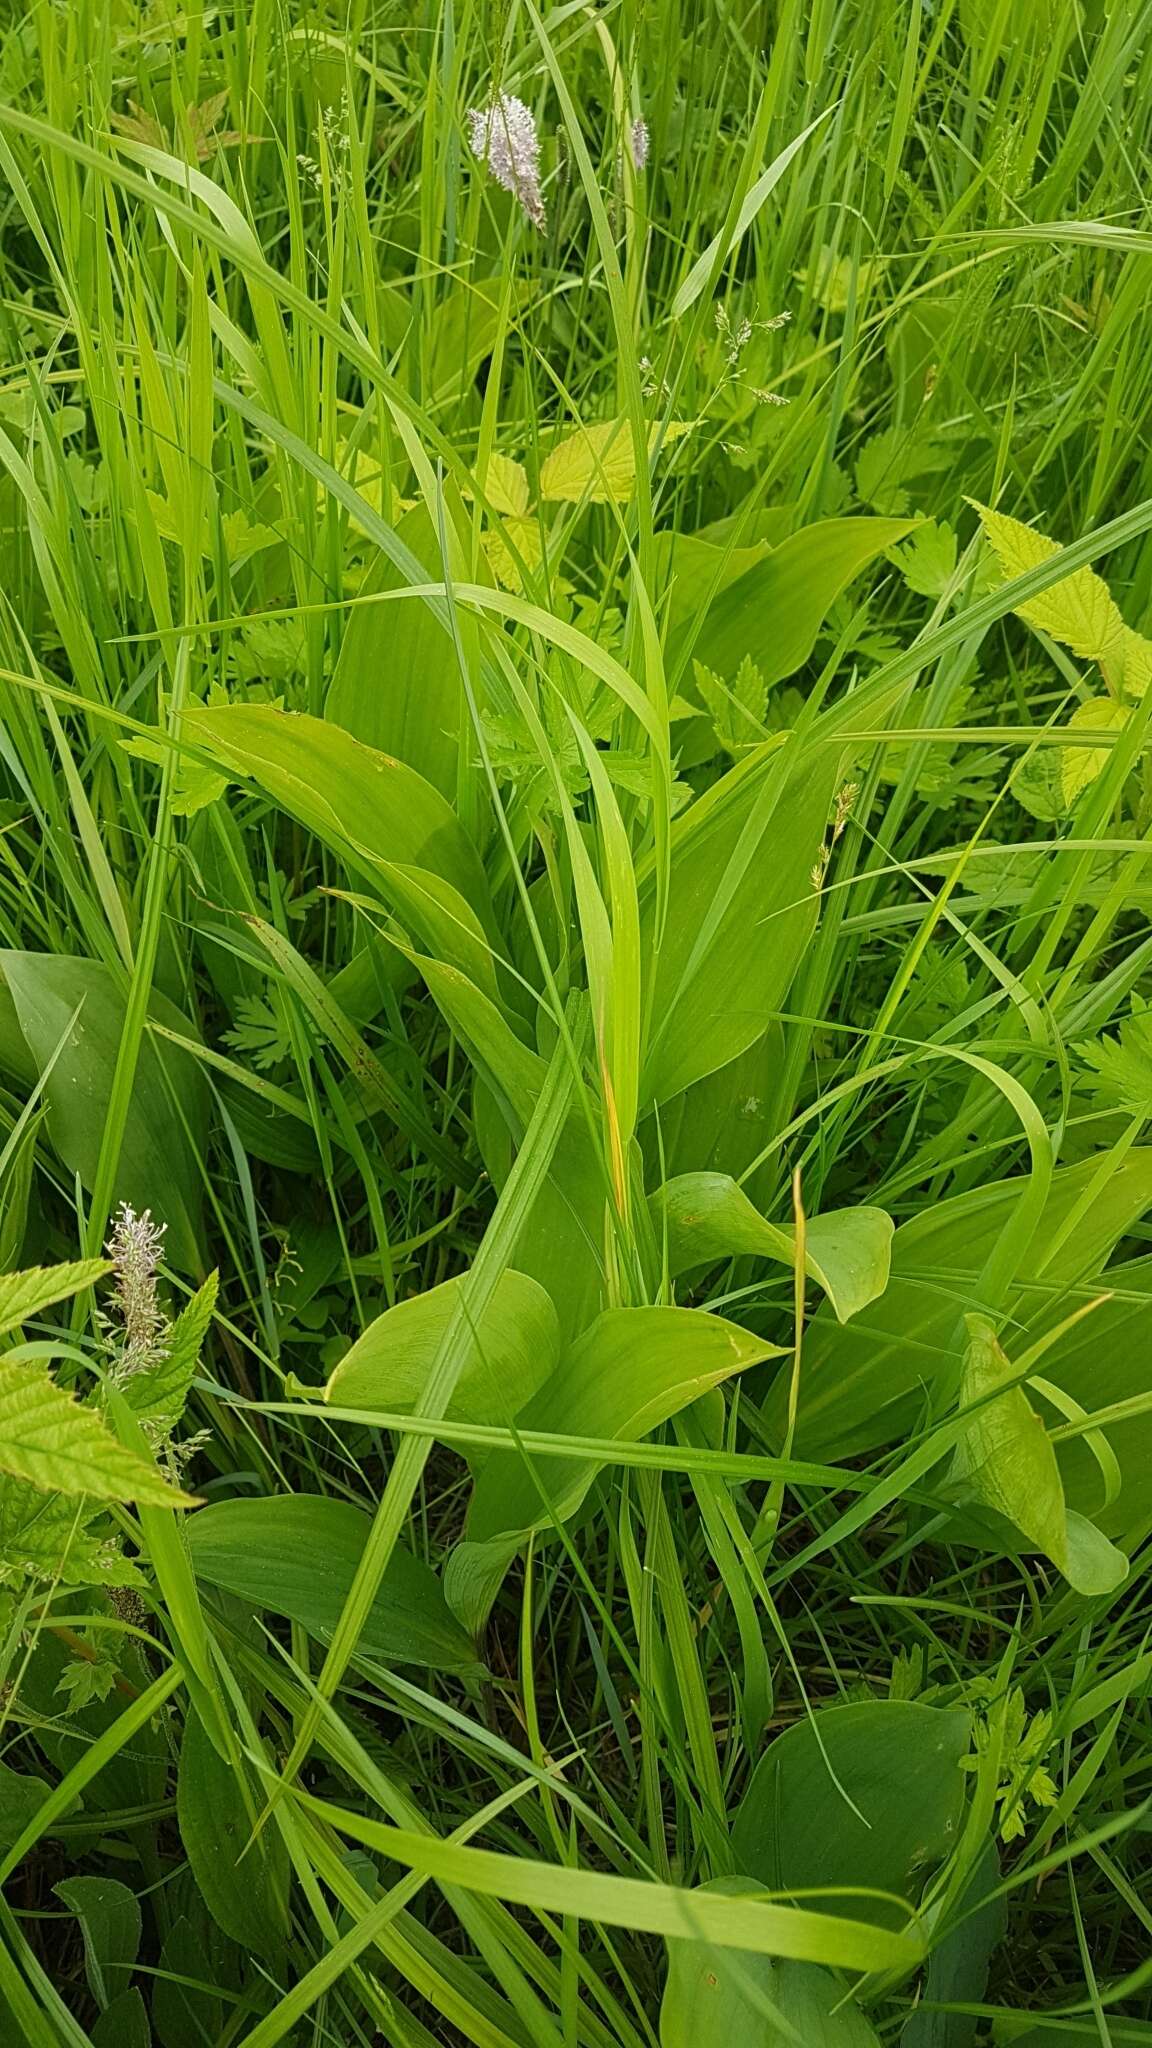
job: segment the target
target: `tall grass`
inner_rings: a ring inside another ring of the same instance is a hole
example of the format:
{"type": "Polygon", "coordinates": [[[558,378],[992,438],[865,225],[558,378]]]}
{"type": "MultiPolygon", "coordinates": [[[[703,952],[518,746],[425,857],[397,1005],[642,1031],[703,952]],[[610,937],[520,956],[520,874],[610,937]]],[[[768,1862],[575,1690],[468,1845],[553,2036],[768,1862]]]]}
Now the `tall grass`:
{"type": "Polygon", "coordinates": [[[1149,14],[1092,0],[780,0],[778,5],[457,8],[32,0],[0,32],[0,1317],[1,2033],[32,2048],[421,2048],[728,2048],[1118,2044],[1152,2040],[1149,1963],[1152,1065],[1148,968],[1152,583],[1149,14]],[[511,94],[538,125],[541,208],[483,159],[511,94]]]}

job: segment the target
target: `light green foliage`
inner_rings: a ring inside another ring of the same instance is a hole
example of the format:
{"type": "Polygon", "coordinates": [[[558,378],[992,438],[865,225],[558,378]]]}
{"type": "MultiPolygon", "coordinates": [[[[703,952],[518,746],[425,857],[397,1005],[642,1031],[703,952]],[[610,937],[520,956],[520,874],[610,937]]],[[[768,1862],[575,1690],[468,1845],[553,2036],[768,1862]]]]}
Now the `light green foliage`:
{"type": "Polygon", "coordinates": [[[0,2040],[48,2048],[998,2048],[1002,2039],[1146,2039],[1152,1441],[1152,748],[1152,334],[1146,194],[1152,153],[1152,12],[1093,0],[780,0],[771,7],[404,8],[397,0],[72,1],[0,10],[0,2040]]]}
{"type": "Polygon", "coordinates": [[[752,2048],[791,2048],[799,2038],[812,2048],[874,2048],[879,2038],[844,1986],[832,1973],[810,1964],[781,1962],[740,1951],[726,1953],[700,1943],[674,1942],[669,1945],[669,1968],[660,2015],[660,2048],[728,2048],[736,2040],[752,2048]]]}
{"type": "Polygon", "coordinates": [[[1022,1688],[1014,1687],[1002,1702],[984,1701],[985,1713],[977,1712],[973,1725],[975,1754],[964,1762],[964,1769],[980,1770],[981,1760],[995,1750],[998,1775],[996,1793],[999,1810],[999,1834],[1008,1843],[1025,1835],[1028,1805],[1041,1809],[1053,1807],[1057,1799],[1057,1788],[1045,1763],[1052,1745],[1052,1715],[1046,1710],[1029,1716],[1022,1688]]]}
{"type": "Polygon", "coordinates": [[[1152,1009],[1135,997],[1131,1014],[1121,1022],[1116,1036],[1104,1036],[1095,1041],[1081,1041],[1076,1049],[1089,1072],[1085,1077],[1087,1086],[1105,1103],[1119,1107],[1142,1121],[1152,1118],[1152,1009]]]}
{"type": "Polygon", "coordinates": [[[892,557],[910,589],[920,595],[934,599],[942,598],[951,586],[956,573],[958,554],[957,535],[946,521],[931,520],[918,527],[904,544],[893,550],[892,557]]]}
{"type": "Polygon", "coordinates": [[[39,1364],[27,1364],[9,1357],[0,1360],[0,1472],[49,1492],[117,1501],[135,1501],[172,1508],[190,1504],[188,1497],[169,1485],[156,1470],[116,1440],[95,1411],[82,1405],[39,1364]]]}
{"type": "Polygon", "coordinates": [[[737,757],[765,737],[764,721],[767,705],[767,686],[752,656],[745,656],[730,683],[715,675],[698,660],[693,661],[693,674],[698,693],[711,717],[719,745],[728,754],[737,757]]]}

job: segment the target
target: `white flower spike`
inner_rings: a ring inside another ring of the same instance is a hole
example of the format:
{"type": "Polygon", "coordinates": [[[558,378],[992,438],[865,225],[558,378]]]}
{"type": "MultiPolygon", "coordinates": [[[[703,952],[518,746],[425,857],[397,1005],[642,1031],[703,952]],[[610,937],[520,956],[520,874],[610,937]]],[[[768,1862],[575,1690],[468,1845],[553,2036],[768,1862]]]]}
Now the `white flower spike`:
{"type": "Polygon", "coordinates": [[[634,169],[638,172],[643,171],[647,164],[650,150],[650,137],[646,120],[641,116],[632,125],[629,136],[629,146],[634,169]]]}
{"type": "Polygon", "coordinates": [[[515,196],[534,225],[542,231],[545,226],[545,207],[540,187],[539,142],[535,118],[530,109],[517,97],[502,92],[486,109],[471,109],[467,115],[469,143],[474,155],[503,188],[515,196]]]}

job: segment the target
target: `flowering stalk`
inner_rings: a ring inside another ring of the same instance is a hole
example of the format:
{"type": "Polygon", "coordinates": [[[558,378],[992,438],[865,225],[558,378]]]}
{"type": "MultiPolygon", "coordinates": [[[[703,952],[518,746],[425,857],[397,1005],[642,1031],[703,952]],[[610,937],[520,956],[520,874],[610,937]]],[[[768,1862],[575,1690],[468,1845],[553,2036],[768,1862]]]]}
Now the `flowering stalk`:
{"type": "Polygon", "coordinates": [[[484,109],[470,109],[467,115],[469,143],[474,155],[503,188],[515,196],[534,225],[543,231],[547,217],[540,186],[539,141],[534,114],[519,98],[502,92],[484,109]]]}
{"type": "Polygon", "coordinates": [[[150,1367],[163,1358],[170,1322],[157,1297],[156,1274],[162,1258],[166,1224],[155,1224],[148,1209],[138,1214],[128,1203],[120,1202],[106,1249],[114,1267],[114,1301],[120,1327],[115,1377],[121,1381],[150,1367]]]}

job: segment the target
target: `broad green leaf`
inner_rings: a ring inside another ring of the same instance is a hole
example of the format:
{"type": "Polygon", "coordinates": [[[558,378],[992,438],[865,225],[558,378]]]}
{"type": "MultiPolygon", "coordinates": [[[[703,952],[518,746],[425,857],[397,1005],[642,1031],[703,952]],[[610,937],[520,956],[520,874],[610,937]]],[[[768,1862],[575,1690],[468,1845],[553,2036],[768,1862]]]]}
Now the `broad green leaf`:
{"type": "Polygon", "coordinates": [[[978,1408],[955,1452],[952,1471],[953,1485],[1015,1524],[1036,1549],[1053,1556],[1064,1547],[1064,1497],[1056,1457],[1041,1419],[1030,1403],[996,1337],[994,1326],[982,1315],[965,1317],[968,1339],[959,1396],[960,1409],[978,1408]]]}
{"type": "MultiPolygon", "coordinates": [[[[730,1061],[762,1037],[783,1002],[818,918],[818,897],[812,878],[841,772],[835,747],[808,753],[789,741],[755,748],[674,822],[668,914],[649,1000],[652,1023],[641,1091],[641,1105],[664,1102],[730,1061]]],[[[651,872],[641,881],[641,957],[651,960],[655,944],[655,887],[651,872]]]]}
{"type": "MultiPolygon", "coordinates": [[[[1106,1497],[1101,1468],[1085,1433],[1069,1435],[1058,1443],[1057,1451],[1069,1512],[1088,1517],[1109,1537],[1122,1542],[1143,1528],[1152,1513],[1152,1399],[1147,1362],[1152,1353],[1152,1258],[1119,1265],[1085,1284],[1083,1298],[1100,1302],[1092,1312],[1060,1336],[1039,1362],[1039,1373],[1089,1414],[1127,1403],[1129,1412],[1102,1431],[1118,1462],[1122,1484],[1113,1500],[1106,1497]]],[[[1050,1425],[1067,1423],[1038,1393],[1037,1402],[1050,1425]]],[[[1055,1323],[1061,1318],[1055,1310],[1045,1321],[1055,1323]]]]}
{"type": "Polygon", "coordinates": [[[902,1914],[892,1902],[859,1895],[879,1890],[916,1904],[928,1877],[958,1843],[965,1801],[965,1779],[960,1766],[970,1744],[970,1715],[960,1708],[941,1709],[913,1701],[885,1700],[825,1708],[776,1737],[760,1760],[736,1816],[731,1842],[738,1869],[775,1891],[791,1893],[811,1888],[845,1888],[847,1895],[811,1902],[820,1911],[843,1913],[889,1926],[902,1924],[902,1914]]]}
{"type": "MultiPolygon", "coordinates": [[[[1065,803],[1071,805],[1103,772],[1110,758],[1110,748],[1078,746],[1061,750],[1061,785],[1065,803]]],[[[1107,731],[1121,732],[1131,717],[1129,709],[1110,698],[1096,697],[1078,705],[1067,721],[1065,730],[1107,731]]]]}
{"type": "Polygon", "coordinates": [[[1024,1548],[1039,1551],[1055,1563],[1076,1591],[1088,1596],[1113,1590],[1127,1575],[1127,1561],[1090,1523],[1077,1516],[1070,1529],[1057,1458],[1043,1422],[1021,1385],[1013,1383],[1017,1373],[997,1340],[994,1327],[984,1316],[967,1316],[968,1340],[960,1389],[960,1409],[977,1409],[954,1454],[948,1491],[964,1508],[970,1503],[1009,1523],[1024,1538],[1024,1548]]]}
{"type": "Polygon", "coordinates": [[[297,819],[369,879],[379,883],[381,868],[392,864],[430,871],[448,883],[481,915],[487,914],[487,888],[479,859],[449,802],[420,774],[400,760],[360,743],[341,727],[313,717],[256,705],[234,705],[187,711],[184,722],[185,736],[235,773],[255,781],[274,802],[297,819]]]}
{"type": "MultiPolygon", "coordinates": [[[[516,1419],[520,1428],[559,1435],[592,1436],[633,1443],[714,1387],[761,1360],[779,1354],[781,1348],[720,1317],[699,1310],[664,1307],[606,1309],[563,1357],[558,1367],[516,1419]]],[[[494,1453],[480,1474],[469,1513],[466,1535],[475,1543],[510,1532],[551,1525],[551,1518],[530,1472],[516,1451],[494,1453]]],[[[562,1520],[576,1511],[600,1468],[596,1463],[565,1462],[558,1466],[549,1461],[540,1474],[551,1495],[551,1511],[562,1520]]]]}
{"type": "Polygon", "coordinates": [[[111,1271],[111,1263],[105,1260],[87,1260],[45,1268],[35,1268],[3,1275],[0,1279],[0,1336],[6,1335],[47,1308],[70,1298],[82,1290],[93,1286],[111,1271]]]}
{"type": "MultiPolygon", "coordinates": [[[[636,456],[632,428],[626,420],[615,420],[583,426],[559,443],[540,465],[539,494],[541,502],[628,502],[635,488],[636,456]]],[[[663,426],[653,425],[649,428],[647,459],[691,430],[691,422],[672,421],[663,426]]]]}
{"type": "Polygon", "coordinates": [[[917,521],[861,516],[817,522],[792,534],[714,597],[690,649],[707,668],[726,678],[734,675],[745,655],[751,656],[768,686],[791,675],[810,657],[824,620],[835,601],[868,564],[909,536],[917,521]]]}
{"type": "Polygon", "coordinates": [[[47,1781],[41,1777],[18,1772],[0,1760],[0,1851],[7,1851],[19,1840],[25,1828],[40,1810],[51,1789],[47,1781]]]}
{"type": "MultiPolygon", "coordinates": [[[[769,1258],[795,1265],[794,1230],[770,1223],[754,1206],[737,1183],[726,1175],[698,1173],[680,1176],[668,1182],[651,1200],[656,1237],[666,1230],[670,1273],[674,1278],[695,1266],[740,1255],[769,1258]]],[[[826,1292],[839,1321],[844,1322],[882,1294],[888,1280],[893,1229],[891,1218],[881,1209],[861,1207],[814,1216],[807,1221],[805,1270],[826,1292]]]]}
{"type": "MultiPolygon", "coordinates": [[[[462,750],[467,762],[473,749],[460,666],[449,623],[421,598],[360,604],[350,610],[325,705],[326,718],[368,746],[408,764],[451,805],[456,803],[462,750]]],[[[427,508],[422,503],[400,519],[396,533],[425,568],[428,583],[444,580],[439,537],[427,508]]],[[[406,578],[382,553],[360,594],[365,598],[406,587],[406,578]]],[[[474,674],[479,661],[479,630],[474,617],[462,613],[459,624],[465,655],[474,674]]],[[[463,559],[453,562],[453,575],[462,576],[463,559]]],[[[395,859],[417,858],[396,852],[395,859]]]]}
{"type": "MultiPolygon", "coordinates": [[[[668,1971],[660,2013],[660,2048],[796,2048],[799,2041],[807,2048],[879,2048],[879,2037],[853,2000],[844,1982],[817,1964],[777,1960],[751,1952],[722,1950],[706,1943],[674,1940],[668,1943],[668,1971]]],[[[733,1881],[708,1887],[713,1891],[735,1891],[733,1881]]]]}
{"type": "Polygon", "coordinates": [[[529,513],[531,505],[531,491],[527,472],[519,461],[492,449],[488,455],[483,487],[483,495],[489,507],[494,513],[516,519],[522,518],[529,513]]]}
{"type": "MultiPolygon", "coordinates": [[[[559,1342],[557,1316],[550,1298],[536,1280],[510,1269],[504,1272],[473,1336],[473,1350],[465,1360],[445,1415],[486,1424],[509,1423],[555,1368],[559,1342]]],[[[419,1407],[431,1367],[459,1299],[462,1281],[457,1277],[384,1311],[357,1340],[329,1378],[325,1399],[339,1406],[401,1413],[419,1407]]]]}
{"type": "MultiPolygon", "coordinates": [[[[62,1161],[90,1190],[95,1178],[125,1018],[125,996],[107,968],[93,961],[60,955],[8,951],[0,955],[0,965],[15,1005],[26,1042],[40,1072],[48,1067],[62,1040],[67,1040],[49,1075],[46,1088],[49,1133],[62,1161]]],[[[203,1182],[200,1164],[207,1143],[208,1093],[199,1062],[153,1032],[142,1039],[113,1195],[167,1224],[165,1255],[177,1267],[194,1270],[199,1263],[199,1229],[203,1182]]],[[[186,1018],[158,992],[149,1005],[150,1020],[188,1039],[196,1035],[186,1018]]]]}
{"type": "Polygon", "coordinates": [[[1003,1939],[1007,1923],[1007,1900],[996,1895],[1001,1881],[999,1851],[994,1837],[987,1842],[956,1905],[956,1920],[930,1954],[922,2000],[900,2033],[900,2048],[975,2048],[978,2022],[975,2015],[961,2008],[976,2006],[984,1999],[991,1958],[1003,1939]],[[949,2005],[962,2009],[950,2012],[949,2005]]]}
{"type": "Polygon", "coordinates": [[[82,1875],[63,1880],[54,1887],[55,1894],[79,1920],[83,1937],[86,1975],[93,1998],[102,2010],[127,1988],[126,1979],[136,1961],[142,1929],[141,1907],[135,1893],[116,1880],[108,1877],[82,1875]]]}
{"type": "Polygon", "coordinates": [[[91,2048],[152,2048],[152,2037],[145,2006],[139,1990],[133,1986],[113,1999],[97,2019],[91,2031],[91,2048]]]}
{"type": "Polygon", "coordinates": [[[177,1315],[165,1340],[162,1358],[122,1382],[122,1391],[135,1414],[154,1429],[170,1434],[183,1414],[191,1384],[200,1363],[202,1348],[215,1311],[219,1276],[214,1272],[177,1315]]]}
{"type": "MultiPolygon", "coordinates": [[[[271,1612],[287,1616],[325,1642],[336,1626],[371,1526],[368,1514],[334,1497],[300,1494],[261,1499],[226,1501],[202,1509],[185,1527],[189,1552],[196,1576],[271,1612]]],[[[390,1665],[413,1663],[450,1671],[475,1670],[475,1650],[449,1613],[437,1576],[407,1549],[397,1547],[359,1639],[362,1655],[390,1665]]]]}
{"type": "MultiPolygon", "coordinates": [[[[512,1250],[510,1264],[540,1284],[553,1302],[564,1338],[579,1334],[601,1304],[603,1288],[603,1235],[607,1183],[604,1167],[583,1115],[575,1110],[568,1118],[547,1173],[512,1250]]],[[[450,965],[411,953],[435,1001],[487,1085],[490,1101],[477,1111],[478,1132],[486,1164],[496,1186],[501,1187],[543,1085],[546,1068],[541,1057],[522,1042],[496,1004],[464,974],[450,965]]]]}
{"type": "MultiPolygon", "coordinates": [[[[186,1911],[175,1920],[164,1940],[151,1997],[152,2021],[160,2048],[204,2048],[221,2040],[231,2003],[205,1987],[219,1986],[226,1993],[239,1982],[238,1953],[193,1894],[190,1904],[196,1913],[196,1925],[186,1911]]],[[[110,2043],[108,2048],[120,2048],[120,2043],[110,2043]]]]}
{"type": "MultiPolygon", "coordinates": [[[[1128,629],[1102,577],[1086,567],[1054,584],[1040,596],[1016,608],[1018,616],[1084,658],[1105,665],[1122,655],[1128,629]]],[[[1061,545],[1011,517],[970,500],[1007,581],[1059,554],[1061,545]]]]}
{"type": "Polygon", "coordinates": [[[720,593],[764,559],[785,535],[769,538],[753,537],[751,520],[747,540],[724,542],[705,534],[658,533],[655,537],[655,555],[661,586],[668,586],[667,631],[671,642],[698,613],[703,613],[720,593]]]}
{"type": "Polygon", "coordinates": [[[231,1765],[215,1751],[196,1712],[190,1712],[185,1723],[177,1779],[177,1815],[180,1838],[204,1903],[219,1927],[235,1941],[273,1964],[282,1953],[288,1928],[288,1860],[282,1837],[274,1826],[255,1832],[264,1797],[247,1764],[231,1765]]]}
{"type": "Polygon", "coordinates": [[[43,1365],[0,1359],[0,1471],[54,1494],[91,1495],[104,1500],[131,1502],[172,1509],[195,1504],[191,1497],[166,1482],[155,1467],[147,1464],[113,1437],[94,1409],[83,1407],[73,1394],[56,1383],[43,1365]]]}
{"type": "MultiPolygon", "coordinates": [[[[1014,1178],[934,1204],[898,1228],[893,1239],[890,1281],[884,1295],[841,1328],[829,1309],[820,1309],[807,1329],[794,1446],[797,1457],[839,1460],[908,1434],[923,1416],[928,1392],[954,1400],[959,1382],[961,1316],[981,1306],[975,1295],[978,1277],[1029,1184],[1014,1178]]],[[[1116,1165],[1097,1189],[1100,1163],[1094,1158],[1057,1170],[1030,1248],[1022,1260],[1017,1286],[1005,1306],[1020,1330],[1058,1320],[1082,1299],[1076,1284],[1100,1273],[1115,1245],[1152,1205],[1152,1149],[1138,1148],[1116,1165]]],[[[788,1390],[777,1384],[764,1403],[767,1423],[779,1436],[784,1431],[788,1390]]]]}
{"type": "MultiPolygon", "coordinates": [[[[780,1354],[780,1348],[704,1310],[658,1307],[605,1310],[562,1358],[559,1366],[515,1419],[519,1428],[562,1436],[612,1438],[622,1443],[634,1442],[750,1365],[780,1354]]],[[[517,1451],[498,1451],[480,1469],[465,1528],[465,1540],[453,1551],[445,1571],[446,1592],[454,1612],[477,1634],[482,1627],[510,1563],[531,1532],[548,1531],[577,1512],[603,1465],[600,1460],[542,1460],[534,1471],[517,1451]]]]}

